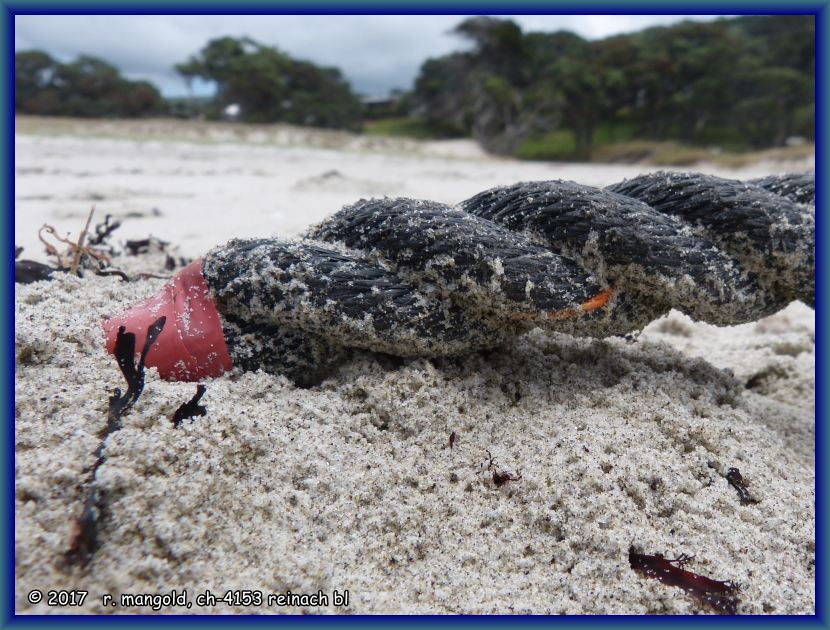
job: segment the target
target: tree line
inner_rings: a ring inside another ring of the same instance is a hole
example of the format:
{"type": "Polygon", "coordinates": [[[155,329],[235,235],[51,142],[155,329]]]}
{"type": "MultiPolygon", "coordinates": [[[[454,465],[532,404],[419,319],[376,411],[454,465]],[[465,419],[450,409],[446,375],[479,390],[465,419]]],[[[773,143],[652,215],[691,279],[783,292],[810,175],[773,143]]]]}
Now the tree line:
{"type": "Polygon", "coordinates": [[[455,32],[472,43],[472,49],[425,61],[415,84],[413,98],[416,110],[434,130],[473,136],[494,153],[512,154],[529,138],[564,128],[573,135],[577,154],[589,155],[597,131],[633,137],[701,144],[712,143],[758,148],[783,144],[790,135],[814,136],[814,20],[812,16],[751,16],[703,23],[687,21],[668,27],[650,28],[636,33],[588,41],[568,31],[524,33],[514,21],[485,17],[469,18],[456,27],[455,32]]]}
{"type": "MultiPolygon", "coordinates": [[[[750,16],[703,23],[689,22],[591,41],[570,32],[523,32],[515,21],[479,16],[462,21],[454,31],[471,44],[471,49],[424,61],[413,88],[388,113],[409,116],[434,136],[471,136],[494,154],[516,154],[526,144],[563,131],[573,139],[573,157],[588,156],[597,138],[625,140],[635,138],[752,149],[783,144],[790,136],[814,137],[814,101],[815,29],[813,16],[750,16]]],[[[200,79],[216,83],[216,93],[199,112],[209,118],[220,118],[234,104],[240,120],[248,122],[284,122],[301,125],[360,130],[364,113],[360,100],[338,69],[318,67],[248,38],[223,37],[209,41],[200,51],[174,67],[187,83],[200,79]]],[[[94,117],[130,117],[168,115],[175,112],[151,83],[124,79],[113,65],[88,55],[61,64],[43,51],[22,51],[15,54],[15,109],[21,113],[94,117]]]]}
{"type": "Polygon", "coordinates": [[[157,114],[164,110],[164,101],[158,89],[148,81],[130,81],[121,76],[117,68],[98,58],[82,55],[70,63],[60,63],[44,51],[33,50],[15,53],[15,112],[41,115],[89,117],[100,118],[123,117],[135,117],[157,114]]]}
{"type": "Polygon", "coordinates": [[[103,118],[177,115],[184,111],[186,116],[196,114],[213,119],[222,118],[230,104],[237,108],[236,118],[245,122],[284,122],[293,124],[360,131],[361,122],[361,103],[337,68],[322,68],[308,62],[295,60],[275,48],[262,45],[249,38],[222,37],[210,41],[201,51],[175,66],[177,73],[190,85],[195,78],[210,81],[216,84],[216,95],[204,104],[194,101],[183,107],[182,99],[166,102],[156,87],[145,81],[130,81],[121,76],[118,69],[101,59],[84,55],[69,63],[60,62],[41,50],[22,51],[15,54],[15,111],[28,114],[103,118]]]}

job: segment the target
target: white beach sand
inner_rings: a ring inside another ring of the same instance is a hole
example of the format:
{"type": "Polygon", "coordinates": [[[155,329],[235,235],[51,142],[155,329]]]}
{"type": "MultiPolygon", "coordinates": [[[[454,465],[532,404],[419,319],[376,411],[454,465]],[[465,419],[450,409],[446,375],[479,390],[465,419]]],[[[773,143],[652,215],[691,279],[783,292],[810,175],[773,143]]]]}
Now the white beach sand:
{"type": "MultiPolygon", "coordinates": [[[[175,430],[169,418],[195,392],[195,384],[164,382],[150,369],[144,392],[106,448],[98,479],[104,502],[99,549],[87,569],[63,567],[61,561],[83,501],[82,483],[104,428],[109,394],[124,383],[114,360],[103,351],[99,321],[158,291],[163,279],[125,283],[114,277],[56,275],[55,281],[15,287],[16,392],[15,606],[20,613],[148,613],[151,609],[102,605],[103,594],[188,592],[252,590],[267,594],[349,591],[349,607],[232,606],[162,608],[162,613],[495,613],[580,614],[711,613],[690,595],[631,570],[627,551],[694,556],[687,569],[717,579],[741,583],[739,614],[809,614],[815,607],[814,311],[798,302],[766,320],[727,329],[696,323],[677,312],[652,324],[636,339],[589,340],[534,332],[500,351],[449,360],[412,360],[395,368],[367,355],[347,364],[319,387],[298,390],[286,379],[262,373],[235,374],[207,382],[206,415],[175,430]],[[27,601],[30,590],[81,589],[90,593],[81,607],[56,608],[27,601]],[[484,471],[488,453],[522,479],[497,487],[484,471]],[[739,467],[757,504],[742,506],[724,474],[739,467]]],[[[454,203],[488,187],[523,180],[560,178],[602,186],[653,167],[527,163],[489,158],[467,143],[406,143],[284,129],[177,123],[89,123],[22,119],[16,137],[15,239],[27,258],[45,260],[36,232],[45,221],[76,235],[92,206],[124,220],[115,241],[154,235],[174,244],[183,256],[196,256],[233,236],[291,235],[362,196],[403,195],[454,203]]],[[[164,255],[115,258],[114,265],[128,272],[163,271],[164,255]]],[[[811,167],[803,164],[762,164],[723,176],[744,178],[811,167]]]]}

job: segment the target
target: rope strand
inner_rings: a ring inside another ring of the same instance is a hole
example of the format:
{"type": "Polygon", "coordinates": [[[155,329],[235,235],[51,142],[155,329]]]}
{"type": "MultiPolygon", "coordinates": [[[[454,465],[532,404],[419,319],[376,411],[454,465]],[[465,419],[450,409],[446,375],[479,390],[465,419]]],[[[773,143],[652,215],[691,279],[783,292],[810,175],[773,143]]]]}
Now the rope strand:
{"type": "Polygon", "coordinates": [[[632,333],[675,307],[696,319],[719,325],[739,324],[771,314],[796,299],[814,305],[815,191],[812,174],[767,177],[747,183],[698,174],[657,172],[601,189],[563,181],[528,182],[481,192],[454,208],[437,202],[400,198],[362,200],[339,211],[295,242],[272,239],[234,240],[207,253],[201,269],[223,322],[223,330],[234,365],[283,373],[299,382],[312,382],[352,348],[403,356],[457,355],[500,345],[536,326],[583,336],[602,337],[632,333]]]}

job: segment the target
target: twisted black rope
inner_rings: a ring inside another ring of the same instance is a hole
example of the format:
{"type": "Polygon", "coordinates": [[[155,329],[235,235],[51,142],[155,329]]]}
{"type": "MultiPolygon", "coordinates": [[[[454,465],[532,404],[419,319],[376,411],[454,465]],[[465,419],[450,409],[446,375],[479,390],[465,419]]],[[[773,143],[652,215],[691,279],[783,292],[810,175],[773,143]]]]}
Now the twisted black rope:
{"type": "Polygon", "coordinates": [[[312,382],[350,347],[404,356],[456,355],[499,345],[535,326],[586,336],[604,337],[638,330],[673,307],[717,326],[745,323],[775,312],[795,299],[814,304],[814,175],[773,176],[746,183],[699,174],[658,172],[601,189],[562,181],[527,182],[483,192],[453,208],[436,202],[397,198],[360,200],[310,230],[299,243],[272,239],[235,240],[208,253],[202,270],[220,314],[234,365],[283,373],[300,382],[312,382]]]}

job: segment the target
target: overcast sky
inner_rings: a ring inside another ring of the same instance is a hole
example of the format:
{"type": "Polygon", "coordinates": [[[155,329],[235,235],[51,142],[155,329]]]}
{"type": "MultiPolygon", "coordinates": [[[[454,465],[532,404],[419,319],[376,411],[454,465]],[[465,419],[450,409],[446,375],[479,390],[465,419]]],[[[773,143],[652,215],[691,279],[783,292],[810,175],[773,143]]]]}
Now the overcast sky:
{"type": "MultiPolygon", "coordinates": [[[[339,68],[358,93],[383,94],[394,88],[410,89],[423,60],[465,48],[464,40],[449,31],[467,16],[403,15],[363,15],[329,16],[273,15],[87,16],[16,15],[15,20],[15,50],[42,49],[61,61],[69,61],[81,53],[99,57],[118,67],[127,78],[150,80],[168,96],[186,95],[186,83],[173,71],[172,66],[200,50],[209,39],[221,36],[248,36],[264,44],[274,46],[296,58],[339,68]]],[[[707,20],[716,16],[603,15],[526,15],[509,17],[519,23],[524,31],[543,31],[570,30],[590,39],[639,30],[647,26],[668,24],[686,19],[707,20]]],[[[198,93],[210,93],[210,87],[198,86],[198,93]]]]}

